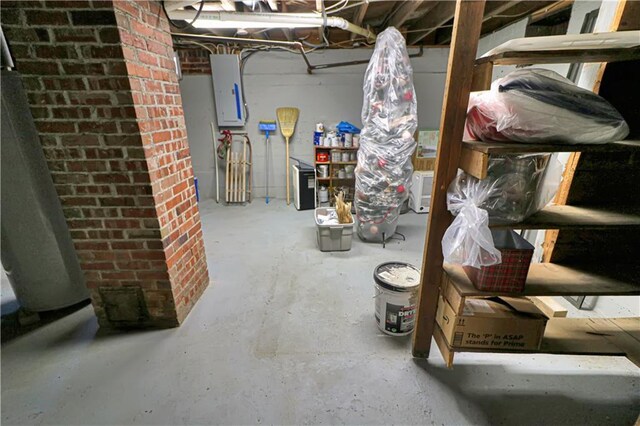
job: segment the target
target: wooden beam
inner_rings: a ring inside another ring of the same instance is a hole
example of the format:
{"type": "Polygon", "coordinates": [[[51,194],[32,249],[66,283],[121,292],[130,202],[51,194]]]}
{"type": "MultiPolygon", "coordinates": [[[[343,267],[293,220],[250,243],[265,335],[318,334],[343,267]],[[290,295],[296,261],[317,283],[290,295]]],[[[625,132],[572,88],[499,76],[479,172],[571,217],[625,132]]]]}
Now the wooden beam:
{"type": "Polygon", "coordinates": [[[448,67],[440,126],[440,133],[432,193],[432,200],[422,265],[421,284],[415,330],[413,336],[413,356],[428,358],[433,336],[440,283],[443,272],[443,258],[441,241],[445,231],[451,221],[451,216],[446,207],[446,194],[448,186],[457,173],[462,146],[464,126],[472,81],[472,73],[478,45],[484,7],[484,1],[458,0],[455,5],[455,13],[453,39],[448,61],[448,67]]]}
{"type": "Polygon", "coordinates": [[[498,30],[513,23],[526,18],[527,16],[536,11],[544,8],[554,3],[553,1],[520,1],[513,7],[505,10],[500,14],[495,15],[505,15],[505,17],[497,17],[495,16],[485,22],[482,29],[482,35],[487,34],[498,30]]]}
{"type": "MultiPolygon", "coordinates": [[[[521,1],[487,1],[485,7],[483,19],[483,23],[497,16],[503,14],[507,10],[513,7],[521,1]]],[[[445,37],[438,41],[438,44],[448,44],[451,39],[451,33],[445,36],[445,37]]]]}
{"type": "MultiPolygon", "coordinates": [[[[357,26],[362,26],[365,17],[369,6],[369,2],[365,2],[358,7],[354,13],[353,20],[353,24],[357,26]]],[[[351,40],[355,39],[358,35],[352,32],[351,36],[351,40]]]]}
{"type": "Polygon", "coordinates": [[[493,64],[489,62],[481,64],[476,64],[473,69],[472,87],[471,91],[478,91],[489,90],[492,82],[493,64]]]}
{"type": "Polygon", "coordinates": [[[549,6],[536,11],[532,13],[530,19],[529,24],[533,24],[566,9],[572,7],[574,0],[562,0],[554,3],[549,6]]]}
{"type": "Polygon", "coordinates": [[[536,307],[542,311],[548,318],[560,318],[567,317],[568,313],[567,309],[565,308],[552,297],[548,296],[539,296],[535,297],[529,297],[536,307]]]}
{"type": "MultiPolygon", "coordinates": [[[[401,2],[398,6],[394,11],[392,16],[387,25],[392,26],[399,28],[404,24],[417,9],[425,3],[423,0],[418,0],[416,1],[407,1],[401,2]]],[[[437,2],[433,1],[427,3],[425,10],[422,12],[427,13],[436,6],[437,2]]]]}
{"type": "MultiPolygon", "coordinates": [[[[456,5],[453,1],[441,1],[431,10],[416,22],[411,28],[411,30],[420,30],[424,29],[424,31],[419,32],[410,37],[408,44],[413,46],[429,35],[434,32],[440,27],[450,21],[454,16],[456,5]]],[[[484,0],[482,2],[484,7],[484,0]]]]}

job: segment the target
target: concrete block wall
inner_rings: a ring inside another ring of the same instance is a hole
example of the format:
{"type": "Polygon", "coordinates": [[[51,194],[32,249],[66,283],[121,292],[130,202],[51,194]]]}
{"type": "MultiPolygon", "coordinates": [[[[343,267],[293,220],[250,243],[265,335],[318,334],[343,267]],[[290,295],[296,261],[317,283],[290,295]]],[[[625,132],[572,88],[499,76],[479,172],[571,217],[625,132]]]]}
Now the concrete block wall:
{"type": "Polygon", "coordinates": [[[22,74],[32,113],[85,277],[100,324],[114,326],[176,326],[183,320],[208,283],[208,274],[193,183],[193,174],[179,90],[172,57],[172,43],[167,22],[157,2],[95,1],[2,1],[1,21],[18,71],[22,74]]]}
{"type": "MultiPolygon", "coordinates": [[[[258,121],[263,120],[276,120],[276,107],[292,106],[300,108],[300,116],[290,147],[290,155],[313,164],[313,133],[316,122],[321,121],[327,126],[334,126],[343,119],[361,127],[362,87],[366,64],[320,70],[311,75],[307,74],[306,66],[299,54],[277,51],[254,53],[246,63],[244,75],[244,91],[249,110],[249,118],[245,127],[253,144],[253,176],[255,196],[264,199],[266,191],[265,170],[268,161],[270,177],[270,197],[285,198],[285,143],[279,131],[272,135],[269,150],[265,148],[264,135],[258,132],[258,121]]],[[[195,173],[199,180],[202,197],[209,198],[214,197],[215,185],[212,136],[209,123],[216,118],[211,75],[185,73],[180,83],[195,173]]],[[[418,104],[419,128],[437,128],[439,124],[449,50],[445,48],[425,49],[423,57],[412,59],[418,104]]],[[[313,64],[328,63],[370,58],[373,49],[335,49],[309,54],[310,59],[313,64]]],[[[224,201],[224,169],[220,161],[220,198],[224,201]]],[[[202,67],[209,64],[201,60],[202,67]]],[[[189,61],[198,61],[192,56],[189,61]]]]}

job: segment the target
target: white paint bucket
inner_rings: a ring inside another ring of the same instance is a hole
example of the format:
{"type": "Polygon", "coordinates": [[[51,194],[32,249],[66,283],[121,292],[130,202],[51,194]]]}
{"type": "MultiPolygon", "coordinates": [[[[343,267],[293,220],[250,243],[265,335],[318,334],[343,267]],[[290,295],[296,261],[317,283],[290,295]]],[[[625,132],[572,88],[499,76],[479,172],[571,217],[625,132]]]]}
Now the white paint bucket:
{"type": "Polygon", "coordinates": [[[353,134],[349,133],[345,133],[344,136],[344,147],[352,147],[353,143],[353,134]]]}
{"type": "Polygon", "coordinates": [[[322,203],[330,201],[329,200],[329,195],[328,190],[326,186],[320,186],[318,190],[318,201],[322,203]]]}
{"type": "Polygon", "coordinates": [[[394,261],[381,264],[374,269],[375,307],[375,316],[379,329],[387,334],[395,336],[402,336],[410,334],[414,330],[420,280],[420,270],[407,263],[394,261]]]}

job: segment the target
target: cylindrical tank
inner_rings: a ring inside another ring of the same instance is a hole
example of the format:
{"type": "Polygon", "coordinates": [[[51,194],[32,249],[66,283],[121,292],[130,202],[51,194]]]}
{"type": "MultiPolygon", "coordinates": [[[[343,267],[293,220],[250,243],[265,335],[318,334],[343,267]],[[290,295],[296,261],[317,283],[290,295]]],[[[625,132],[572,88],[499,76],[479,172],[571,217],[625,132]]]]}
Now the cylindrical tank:
{"type": "Polygon", "coordinates": [[[32,118],[19,74],[15,72],[2,70],[1,75],[2,92],[1,133],[1,261],[18,301],[23,308],[33,311],[44,311],[62,308],[86,300],[89,296],[57,194],[52,181],[32,118]]]}

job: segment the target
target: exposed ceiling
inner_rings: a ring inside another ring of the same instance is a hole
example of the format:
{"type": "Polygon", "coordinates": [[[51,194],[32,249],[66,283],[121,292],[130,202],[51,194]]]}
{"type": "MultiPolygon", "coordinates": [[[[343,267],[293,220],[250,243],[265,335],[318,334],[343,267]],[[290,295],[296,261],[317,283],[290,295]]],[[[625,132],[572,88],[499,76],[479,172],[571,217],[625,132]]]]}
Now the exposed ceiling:
{"type": "MultiPolygon", "coordinates": [[[[409,45],[445,45],[450,42],[456,1],[393,1],[371,0],[367,1],[351,0],[326,1],[318,0],[247,0],[243,1],[223,0],[204,0],[203,10],[254,13],[264,12],[275,13],[314,13],[324,7],[328,16],[337,16],[377,33],[390,26],[395,26],[406,36],[409,45]]],[[[323,36],[322,30],[314,28],[282,29],[249,29],[242,31],[225,29],[207,30],[190,27],[182,32],[246,37],[268,40],[299,41],[303,40],[312,44],[321,44],[325,36],[331,47],[344,47],[365,42],[364,38],[341,29],[333,28],[326,28],[323,36]]],[[[488,34],[514,22],[534,14],[538,16],[561,11],[571,6],[573,0],[557,1],[486,1],[482,30],[482,34],[488,34]]],[[[174,9],[197,10],[201,7],[199,1],[165,0],[165,7],[174,9]]],[[[176,21],[176,24],[184,24],[184,21],[176,21]]]]}

